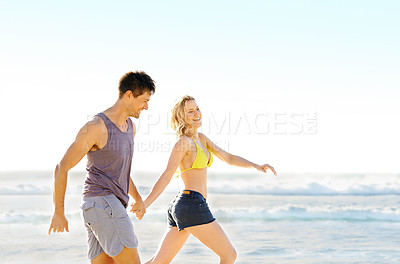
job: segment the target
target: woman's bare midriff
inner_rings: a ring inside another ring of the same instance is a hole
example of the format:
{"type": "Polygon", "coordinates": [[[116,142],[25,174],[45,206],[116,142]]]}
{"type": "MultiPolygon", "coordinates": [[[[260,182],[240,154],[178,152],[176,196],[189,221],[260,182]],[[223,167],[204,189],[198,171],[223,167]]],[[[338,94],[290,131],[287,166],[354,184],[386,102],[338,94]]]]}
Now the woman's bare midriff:
{"type": "Polygon", "coordinates": [[[207,198],[207,168],[202,168],[204,169],[192,169],[188,171],[182,172],[181,177],[183,181],[184,185],[184,190],[190,190],[198,192],[202,194],[205,199],[207,198]]]}

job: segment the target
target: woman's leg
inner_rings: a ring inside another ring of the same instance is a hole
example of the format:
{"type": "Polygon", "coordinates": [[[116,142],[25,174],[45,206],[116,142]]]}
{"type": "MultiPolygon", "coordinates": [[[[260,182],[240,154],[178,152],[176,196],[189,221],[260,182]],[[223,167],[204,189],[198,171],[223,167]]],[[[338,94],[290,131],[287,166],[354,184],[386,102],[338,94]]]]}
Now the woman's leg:
{"type": "Polygon", "coordinates": [[[233,246],[225,233],[217,221],[210,222],[212,223],[190,227],[184,229],[192,234],[213,251],[219,256],[221,264],[230,264],[235,262],[237,254],[233,246]]]}
{"type": "Polygon", "coordinates": [[[184,230],[178,231],[177,226],[168,228],[163,237],[162,241],[159,246],[156,253],[150,261],[146,262],[146,264],[159,264],[170,263],[184,245],[190,234],[188,231],[184,230]]]}

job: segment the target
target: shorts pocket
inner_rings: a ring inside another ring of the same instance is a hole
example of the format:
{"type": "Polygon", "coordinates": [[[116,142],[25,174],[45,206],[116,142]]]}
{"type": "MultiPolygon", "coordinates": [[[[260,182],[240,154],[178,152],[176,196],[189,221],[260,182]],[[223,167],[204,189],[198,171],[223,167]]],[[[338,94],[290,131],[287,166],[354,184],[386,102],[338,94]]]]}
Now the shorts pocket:
{"type": "Polygon", "coordinates": [[[81,208],[83,211],[83,218],[85,223],[90,226],[91,225],[93,225],[97,220],[97,216],[95,210],[95,202],[87,201],[86,201],[81,204],[81,208]]]}
{"type": "Polygon", "coordinates": [[[208,213],[210,212],[207,202],[203,202],[198,205],[198,209],[200,213],[208,213]]]}
{"type": "Polygon", "coordinates": [[[207,203],[208,202],[202,202],[204,203],[200,203],[198,207],[199,219],[202,219],[202,222],[209,222],[213,220],[214,218],[211,212],[207,203]]]}
{"type": "Polygon", "coordinates": [[[113,216],[113,206],[112,201],[109,201],[106,197],[102,197],[102,198],[101,202],[97,203],[95,207],[99,207],[98,208],[103,210],[105,214],[106,217],[110,217],[111,219],[113,216]]]}

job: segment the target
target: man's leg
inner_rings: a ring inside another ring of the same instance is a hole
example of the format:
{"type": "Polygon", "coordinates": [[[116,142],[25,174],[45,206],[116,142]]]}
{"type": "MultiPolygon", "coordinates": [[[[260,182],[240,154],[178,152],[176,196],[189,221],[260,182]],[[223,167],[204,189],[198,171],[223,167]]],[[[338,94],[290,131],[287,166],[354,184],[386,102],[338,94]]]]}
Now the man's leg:
{"type": "Polygon", "coordinates": [[[94,258],[91,262],[91,264],[113,264],[115,263],[112,258],[107,255],[103,252],[101,254],[94,258]]]}
{"type": "Polygon", "coordinates": [[[111,259],[115,261],[113,262],[116,264],[140,264],[140,260],[137,248],[128,248],[124,247],[121,253],[111,259]]]}
{"type": "Polygon", "coordinates": [[[121,253],[116,256],[112,258],[110,257],[104,252],[99,255],[94,259],[91,262],[91,264],[140,264],[140,261],[138,252],[136,248],[127,248],[125,246],[121,253]]]}
{"type": "Polygon", "coordinates": [[[120,201],[113,195],[99,197],[90,197],[87,202],[88,205],[83,214],[88,233],[89,259],[92,259],[92,264],[136,264],[140,263],[137,248],[138,243],[134,231],[132,223],[125,209],[120,201]]]}

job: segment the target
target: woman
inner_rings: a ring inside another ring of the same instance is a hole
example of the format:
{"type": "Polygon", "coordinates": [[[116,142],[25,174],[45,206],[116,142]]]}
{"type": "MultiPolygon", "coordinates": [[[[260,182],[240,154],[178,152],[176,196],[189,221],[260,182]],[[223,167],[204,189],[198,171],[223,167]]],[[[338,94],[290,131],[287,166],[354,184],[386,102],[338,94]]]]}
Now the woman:
{"type": "Polygon", "coordinates": [[[228,238],[210,211],[206,202],[207,192],[207,167],[211,166],[213,159],[213,154],[220,159],[231,165],[249,168],[254,168],[265,173],[269,168],[276,175],[275,169],[268,165],[257,165],[243,158],[228,153],[218,147],[204,135],[198,132],[201,123],[201,112],[194,98],[186,95],[177,102],[172,111],[171,125],[177,132],[178,139],[173,149],[166,169],[155,184],[144,202],[147,209],[164,190],[179,167],[181,177],[184,184],[184,189],[176,197],[170,205],[168,211],[168,220],[169,226],[156,253],[148,263],[170,263],[185,243],[191,233],[218,255],[221,263],[234,263],[236,256],[236,252],[228,238]]]}

